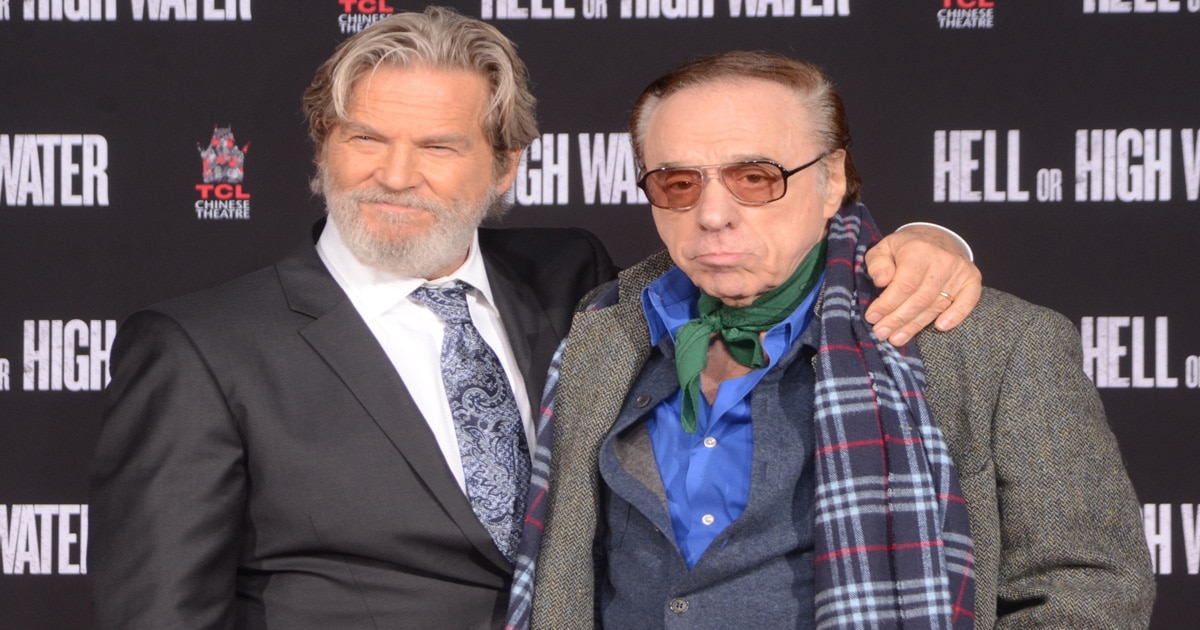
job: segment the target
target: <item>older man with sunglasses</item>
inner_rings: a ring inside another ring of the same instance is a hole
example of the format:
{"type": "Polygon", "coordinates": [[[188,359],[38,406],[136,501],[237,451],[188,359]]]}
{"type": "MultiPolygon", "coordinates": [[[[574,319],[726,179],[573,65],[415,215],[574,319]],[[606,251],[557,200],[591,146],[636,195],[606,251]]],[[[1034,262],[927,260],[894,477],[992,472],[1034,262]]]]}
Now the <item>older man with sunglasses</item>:
{"type": "MultiPolygon", "coordinates": [[[[1079,335],[1063,316],[987,288],[972,316],[952,332],[921,331],[913,342],[895,347],[873,334],[863,311],[877,291],[864,266],[865,252],[879,237],[860,195],[842,102],[819,68],[768,53],[729,53],[692,62],[653,83],[634,106],[632,136],[657,229],[667,248],[586,297],[565,343],[544,449],[551,447],[547,495],[526,522],[546,523],[537,562],[518,571],[517,585],[536,575],[531,607],[533,629],[608,628],[1139,628],[1148,625],[1154,590],[1137,502],[1096,392],[1081,370],[1079,335]]],[[[510,621],[524,624],[517,601],[510,621]]]]}

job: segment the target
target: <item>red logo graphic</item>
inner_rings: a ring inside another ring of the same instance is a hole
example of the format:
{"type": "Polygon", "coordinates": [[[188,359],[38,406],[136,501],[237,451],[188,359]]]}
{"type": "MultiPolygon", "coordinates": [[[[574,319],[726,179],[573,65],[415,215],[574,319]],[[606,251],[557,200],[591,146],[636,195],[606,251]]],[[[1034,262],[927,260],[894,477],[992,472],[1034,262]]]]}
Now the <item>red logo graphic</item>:
{"type": "Polygon", "coordinates": [[[387,5],[387,0],[338,0],[338,3],[344,8],[344,13],[349,13],[356,12],[362,14],[366,14],[385,13],[389,14],[394,13],[394,8],[387,5]]]}
{"type": "Polygon", "coordinates": [[[249,148],[249,143],[240,148],[237,147],[231,127],[222,127],[215,125],[211,139],[207,147],[196,145],[202,161],[202,172],[203,184],[197,184],[196,189],[200,194],[202,199],[209,199],[211,195],[221,200],[236,199],[249,199],[250,195],[242,190],[241,182],[244,178],[244,170],[245,156],[249,148]]]}

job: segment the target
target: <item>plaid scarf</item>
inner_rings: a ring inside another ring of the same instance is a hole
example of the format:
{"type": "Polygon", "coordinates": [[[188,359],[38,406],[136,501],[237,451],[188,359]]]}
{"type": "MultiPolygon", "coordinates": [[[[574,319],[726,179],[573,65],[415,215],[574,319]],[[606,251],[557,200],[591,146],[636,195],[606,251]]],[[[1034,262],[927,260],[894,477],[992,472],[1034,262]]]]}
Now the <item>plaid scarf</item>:
{"type": "Polygon", "coordinates": [[[831,221],[828,239],[828,259],[821,311],[821,336],[816,368],[815,430],[816,448],[816,573],[814,591],[818,628],[867,628],[946,629],[973,628],[974,583],[971,540],[965,503],[947,446],[923,396],[925,377],[915,342],[898,349],[876,338],[860,314],[878,293],[865,270],[864,254],[880,237],[867,210],[861,204],[844,208],[831,221]]]}
{"type": "Polygon", "coordinates": [[[567,343],[564,339],[559,345],[552,359],[541,403],[539,417],[536,423],[536,447],[531,451],[532,465],[526,513],[516,559],[507,615],[504,630],[528,630],[530,626],[537,553],[542,536],[547,509],[546,502],[550,469],[550,457],[553,440],[553,402],[556,395],[563,354],[567,343]]]}

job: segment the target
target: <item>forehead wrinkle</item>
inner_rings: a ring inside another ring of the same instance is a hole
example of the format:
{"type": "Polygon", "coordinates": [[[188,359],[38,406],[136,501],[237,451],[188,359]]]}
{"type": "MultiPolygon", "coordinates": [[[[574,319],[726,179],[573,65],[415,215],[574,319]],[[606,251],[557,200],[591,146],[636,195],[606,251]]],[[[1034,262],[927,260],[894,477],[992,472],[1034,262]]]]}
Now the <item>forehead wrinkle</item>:
{"type": "Polygon", "coordinates": [[[736,78],[712,81],[682,89],[663,98],[649,115],[646,122],[644,156],[648,159],[646,167],[688,167],[754,160],[765,160],[784,165],[803,158],[811,141],[806,118],[795,95],[787,87],[765,80],[736,78]],[[759,100],[747,102],[747,93],[759,100]]]}
{"type": "Polygon", "coordinates": [[[451,98],[447,103],[439,89],[429,93],[397,89],[396,85],[383,81],[377,90],[373,80],[384,72],[439,75],[458,78],[472,78],[467,82],[485,88],[481,94],[486,101],[486,85],[482,76],[464,69],[451,67],[445,68],[423,64],[396,64],[382,63],[364,71],[355,82],[348,104],[345,122],[356,123],[362,129],[382,133],[389,127],[387,119],[380,119],[376,125],[369,125],[361,120],[350,120],[351,114],[357,114],[358,119],[386,116],[406,118],[405,112],[412,113],[423,120],[427,133],[416,137],[429,142],[470,142],[470,134],[459,130],[459,122],[469,118],[486,137],[486,102],[478,102],[473,98],[451,98]]]}

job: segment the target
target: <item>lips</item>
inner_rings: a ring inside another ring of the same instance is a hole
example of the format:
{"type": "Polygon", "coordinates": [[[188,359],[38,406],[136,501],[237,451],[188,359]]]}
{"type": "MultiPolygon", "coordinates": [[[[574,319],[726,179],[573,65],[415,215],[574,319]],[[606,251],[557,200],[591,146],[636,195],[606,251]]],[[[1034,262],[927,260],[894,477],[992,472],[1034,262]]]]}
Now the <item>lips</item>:
{"type": "Polygon", "coordinates": [[[388,221],[404,222],[414,220],[440,217],[446,214],[447,210],[436,202],[429,200],[423,199],[413,194],[393,193],[375,190],[353,192],[349,195],[353,201],[358,203],[360,210],[365,213],[373,214],[388,221]]]}
{"type": "Polygon", "coordinates": [[[748,255],[740,252],[711,252],[694,255],[691,259],[695,262],[710,267],[728,267],[736,265],[746,259],[748,255]]]}
{"type": "Polygon", "coordinates": [[[379,202],[371,202],[369,201],[362,204],[383,212],[399,214],[405,214],[428,213],[430,210],[417,206],[402,204],[398,204],[379,202]]]}

